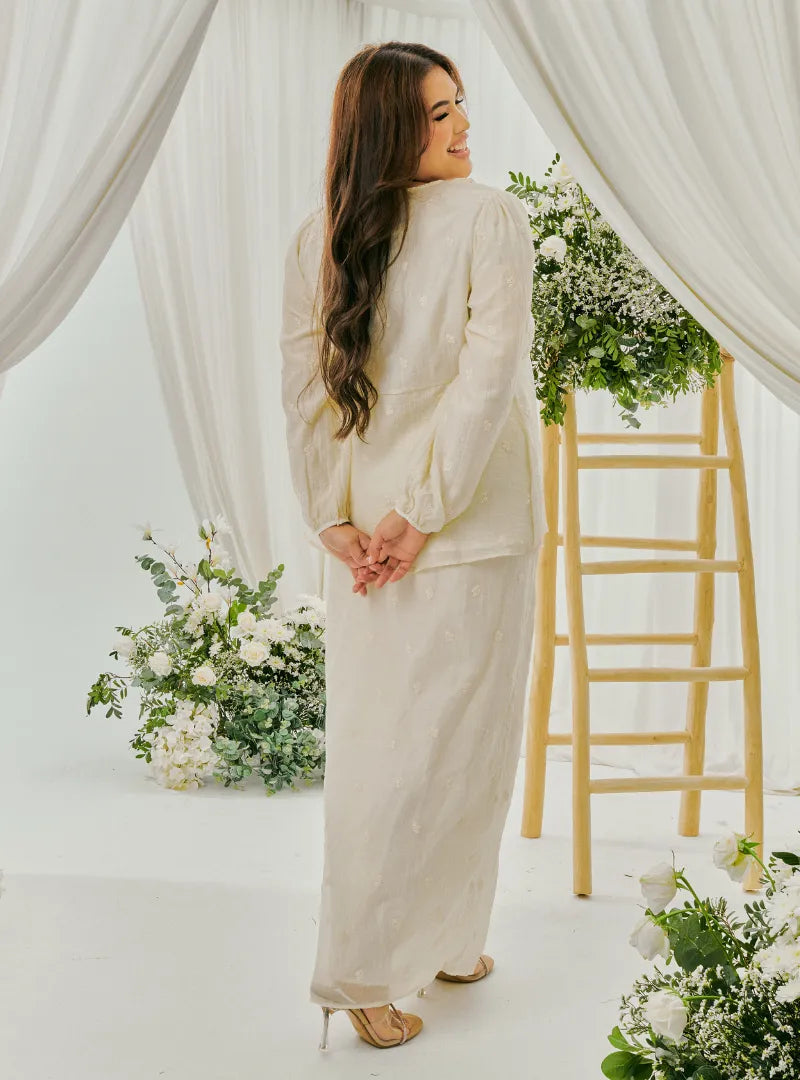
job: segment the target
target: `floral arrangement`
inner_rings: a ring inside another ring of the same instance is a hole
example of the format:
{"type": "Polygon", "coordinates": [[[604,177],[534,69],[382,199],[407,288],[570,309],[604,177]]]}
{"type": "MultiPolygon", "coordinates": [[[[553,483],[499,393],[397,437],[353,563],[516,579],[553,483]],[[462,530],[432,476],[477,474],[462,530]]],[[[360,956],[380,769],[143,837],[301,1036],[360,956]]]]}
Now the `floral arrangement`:
{"type": "Polygon", "coordinates": [[[141,537],[159,548],[165,558],[136,555],[136,560],[149,575],[166,609],[162,618],[137,630],[116,626],[120,636],[109,656],[126,660],[131,674],[102,673],[88,691],[87,714],[97,705],[108,705],[106,716],[121,716],[121,704],[131,686],[142,689],[139,718],[144,721],[131,742],[138,758],[144,757],[156,781],[173,789],[198,788],[209,775],[227,787],[255,773],[262,778],[268,796],[304,777],[309,784],[324,769],[324,645],[325,605],[319,597],[301,595],[301,605],[280,617],[270,616],[276,584],[285,567],[281,564],[253,589],[238,576],[218,534],[231,530],[221,515],[202,522],[197,531],[206,551],[197,564],[178,561],[174,546],[164,547],[154,540],[148,523],[141,537]]]}
{"type": "Polygon", "coordinates": [[[761,883],[767,886],[764,899],[744,906],[745,920],[733,916],[724,899],[701,900],[682,871],[667,863],[658,864],[639,879],[648,908],[631,933],[630,942],[649,961],[659,956],[677,966],[671,973],[655,966],[655,973],[638,978],[631,993],[622,997],[621,1022],[608,1038],[615,1050],[602,1061],[602,1075],[617,1080],[760,1080],[779,1077],[785,1080],[800,1079],[800,855],[793,852],[773,852],[766,867],[758,856],[756,842],[734,832],[714,844],[714,863],[740,882],[755,861],[762,869],[761,883]],[[681,907],[666,908],[681,889],[693,897],[681,907]]]}
{"type": "Polygon", "coordinates": [[[532,307],[536,328],[531,357],[544,423],[563,423],[565,394],[577,389],[607,389],[622,409],[622,420],[630,427],[640,427],[636,409],[674,401],[677,395],[712,385],[721,365],[719,345],[650,273],[602,217],[556,153],[541,185],[521,173],[509,172],[513,183],[506,188],[522,199],[528,208],[537,256],[532,293],[532,307]]]}

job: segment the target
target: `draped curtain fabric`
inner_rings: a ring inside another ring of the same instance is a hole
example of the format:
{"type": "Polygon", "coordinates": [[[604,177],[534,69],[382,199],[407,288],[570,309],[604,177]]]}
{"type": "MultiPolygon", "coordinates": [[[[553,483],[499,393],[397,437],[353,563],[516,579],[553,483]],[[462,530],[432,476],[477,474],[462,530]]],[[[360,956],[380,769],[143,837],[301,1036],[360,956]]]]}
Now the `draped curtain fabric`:
{"type": "MultiPolygon", "coordinates": [[[[800,177],[799,10],[783,0],[674,0],[669,5],[643,0],[587,3],[576,0],[472,0],[472,5],[527,102],[566,161],[611,224],[660,281],[737,359],[737,398],[750,498],[763,678],[765,777],[767,790],[800,792],[800,734],[796,721],[800,677],[795,661],[800,593],[797,553],[800,477],[800,213],[796,194],[800,177]]],[[[695,532],[695,488],[685,474],[583,472],[581,476],[582,532],[596,534],[691,537],[695,532]]],[[[585,614],[590,632],[691,631],[692,578],[651,577],[635,583],[629,578],[585,578],[585,614]]],[[[658,730],[683,725],[686,687],[652,685],[592,687],[592,729],[658,730]]],[[[741,772],[743,742],[741,688],[735,683],[710,686],[707,765],[711,771],[741,772]]],[[[682,772],[679,747],[593,747],[592,761],[645,772],[682,772]]],[[[734,581],[718,578],[713,663],[740,663],[739,612],[734,581]]],[[[591,661],[612,666],[668,665],[689,662],[677,649],[657,648],[594,649],[591,661]]],[[[647,414],[644,431],[700,430],[698,400],[687,398],[647,414]]],[[[578,395],[579,426],[583,431],[621,429],[605,394],[578,395]]],[[[569,683],[566,650],[558,650],[552,714],[553,731],[569,731],[569,683]]],[[[734,549],[727,479],[720,478],[719,557],[732,557],[734,549]]],[[[566,628],[563,577],[559,587],[559,626],[566,628]]],[[[552,757],[569,758],[571,751],[551,748],[552,757]]]]}
{"type": "Polygon", "coordinates": [[[17,0],[0,6],[0,326],[0,372],[9,370],[45,339],[71,309],[102,260],[124,220],[168,126],[204,36],[216,0],[141,0],[134,6],[124,0],[105,0],[100,18],[97,5],[80,0],[62,0],[57,4],[17,0]]]}
{"type": "Polygon", "coordinates": [[[472,6],[531,109],[608,221],[657,278],[718,341],[792,409],[800,411],[800,141],[800,8],[794,0],[560,0],[472,0],[472,6]]]}
{"type": "Polygon", "coordinates": [[[280,399],[279,331],[284,253],[292,230],[321,196],[330,103],[339,69],[360,44],[362,5],[324,0],[227,0],[220,5],[174,121],[130,215],[131,233],[149,329],[182,472],[198,519],[223,511],[234,532],[227,541],[238,569],[251,581],[261,579],[280,562],[286,567],[276,593],[284,606],[295,601],[298,591],[322,593],[323,554],[304,542],[300,515],[291,486],[280,399]]]}

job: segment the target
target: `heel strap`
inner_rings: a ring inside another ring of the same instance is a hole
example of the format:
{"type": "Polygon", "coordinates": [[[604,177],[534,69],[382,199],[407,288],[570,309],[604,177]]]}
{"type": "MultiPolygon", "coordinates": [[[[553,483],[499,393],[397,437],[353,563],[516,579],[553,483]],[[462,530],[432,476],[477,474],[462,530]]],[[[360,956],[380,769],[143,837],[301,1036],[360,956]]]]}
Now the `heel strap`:
{"type": "Polygon", "coordinates": [[[409,1029],[407,1020],[400,1010],[395,1007],[393,1003],[389,1003],[390,1017],[393,1017],[399,1020],[402,1031],[402,1035],[401,1044],[405,1042],[407,1038],[409,1029]]]}

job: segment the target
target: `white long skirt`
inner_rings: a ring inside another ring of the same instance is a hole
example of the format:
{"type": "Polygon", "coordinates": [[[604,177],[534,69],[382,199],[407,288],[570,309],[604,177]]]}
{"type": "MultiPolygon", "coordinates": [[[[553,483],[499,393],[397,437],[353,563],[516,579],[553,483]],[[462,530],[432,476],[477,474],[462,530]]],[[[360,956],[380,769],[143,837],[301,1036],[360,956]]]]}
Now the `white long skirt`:
{"type": "Polygon", "coordinates": [[[422,570],[361,596],[352,592],[352,572],[339,560],[328,556],[326,639],[326,767],[324,783],[324,861],[316,960],[310,987],[311,1002],[338,1008],[379,1006],[412,993],[431,982],[440,968],[454,974],[471,974],[485,945],[496,888],[500,842],[512,795],[524,728],[525,690],[532,647],[536,552],[422,570]]]}

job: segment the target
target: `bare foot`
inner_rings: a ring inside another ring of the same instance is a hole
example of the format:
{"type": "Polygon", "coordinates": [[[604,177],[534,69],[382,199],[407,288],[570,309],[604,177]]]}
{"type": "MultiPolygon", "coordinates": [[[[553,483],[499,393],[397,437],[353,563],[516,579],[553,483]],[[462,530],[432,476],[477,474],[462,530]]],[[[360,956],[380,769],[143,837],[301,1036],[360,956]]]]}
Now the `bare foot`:
{"type": "Polygon", "coordinates": [[[393,1015],[388,1005],[362,1009],[370,1021],[377,1034],[386,1041],[394,1040],[403,1033],[399,1019],[393,1015]]]}

